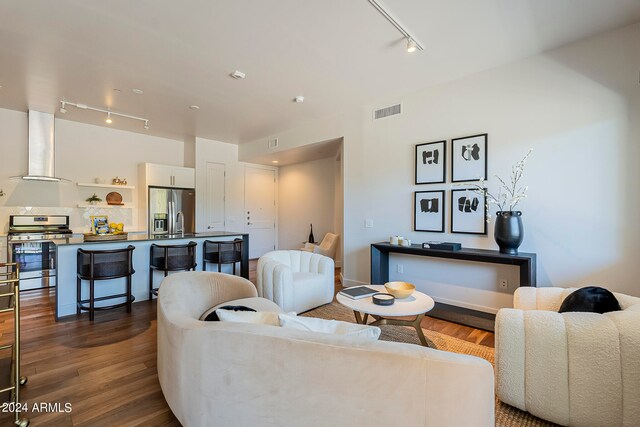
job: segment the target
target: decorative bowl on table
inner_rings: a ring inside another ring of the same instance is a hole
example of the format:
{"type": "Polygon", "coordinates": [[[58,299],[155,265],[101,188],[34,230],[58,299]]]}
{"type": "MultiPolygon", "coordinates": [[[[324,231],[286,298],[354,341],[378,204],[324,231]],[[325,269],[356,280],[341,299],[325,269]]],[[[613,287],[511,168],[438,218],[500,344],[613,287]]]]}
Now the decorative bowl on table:
{"type": "Polygon", "coordinates": [[[407,298],[412,295],[415,289],[415,285],[407,282],[397,281],[389,282],[384,284],[386,291],[392,295],[397,299],[402,299],[407,298]]]}

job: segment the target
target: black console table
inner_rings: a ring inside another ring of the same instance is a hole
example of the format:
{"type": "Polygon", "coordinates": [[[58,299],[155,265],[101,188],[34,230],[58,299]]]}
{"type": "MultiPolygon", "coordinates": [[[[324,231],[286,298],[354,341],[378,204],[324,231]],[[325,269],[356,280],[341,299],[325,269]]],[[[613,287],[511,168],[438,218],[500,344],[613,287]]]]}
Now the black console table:
{"type": "MultiPolygon", "coordinates": [[[[518,266],[520,270],[520,286],[536,286],[536,253],[520,253],[516,255],[509,255],[493,250],[466,248],[456,251],[452,251],[424,248],[420,245],[402,246],[382,242],[371,244],[371,284],[383,284],[389,281],[389,254],[394,253],[477,262],[512,265],[518,266]]],[[[482,329],[493,331],[495,315],[487,313],[440,303],[436,303],[434,309],[428,313],[429,316],[451,321],[482,329]]]]}

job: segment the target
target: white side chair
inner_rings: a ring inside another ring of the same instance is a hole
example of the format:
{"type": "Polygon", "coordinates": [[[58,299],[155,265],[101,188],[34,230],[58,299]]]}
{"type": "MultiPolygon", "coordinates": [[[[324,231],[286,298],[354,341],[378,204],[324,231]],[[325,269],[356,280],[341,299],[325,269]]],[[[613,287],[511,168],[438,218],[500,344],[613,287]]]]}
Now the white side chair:
{"type": "Polygon", "coordinates": [[[300,313],[331,302],[334,296],[335,280],[334,261],[330,258],[319,254],[295,250],[280,250],[270,252],[259,258],[257,268],[257,285],[258,295],[274,302],[286,312],[294,311],[300,313]]]}
{"type": "Polygon", "coordinates": [[[562,302],[576,288],[537,288],[521,287],[516,290],[514,297],[514,309],[500,309],[496,317],[495,344],[496,391],[500,400],[534,415],[561,425],[582,426],[640,426],[640,298],[614,293],[623,310],[603,314],[584,312],[557,313],[562,302]]]}
{"type": "Polygon", "coordinates": [[[339,238],[338,235],[331,233],[327,233],[320,244],[318,245],[311,243],[306,243],[302,250],[315,253],[329,257],[335,259],[336,250],[339,238]]]}

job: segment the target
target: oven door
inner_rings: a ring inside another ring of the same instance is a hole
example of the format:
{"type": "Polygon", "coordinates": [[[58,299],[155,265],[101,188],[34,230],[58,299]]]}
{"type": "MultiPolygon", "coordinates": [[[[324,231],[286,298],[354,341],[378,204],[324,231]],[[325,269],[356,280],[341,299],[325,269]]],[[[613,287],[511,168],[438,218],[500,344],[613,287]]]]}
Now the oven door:
{"type": "Polygon", "coordinates": [[[15,262],[19,264],[20,272],[20,291],[26,290],[46,288],[55,286],[56,270],[56,245],[49,241],[8,241],[8,248],[10,262],[15,262]]]}

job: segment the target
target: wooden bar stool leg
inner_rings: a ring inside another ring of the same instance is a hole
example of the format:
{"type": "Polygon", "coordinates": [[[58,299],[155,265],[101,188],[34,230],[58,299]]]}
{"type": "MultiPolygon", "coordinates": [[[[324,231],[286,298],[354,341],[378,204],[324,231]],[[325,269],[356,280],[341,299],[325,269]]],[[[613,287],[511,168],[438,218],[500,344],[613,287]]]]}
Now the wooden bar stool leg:
{"type": "Polygon", "coordinates": [[[90,304],[89,309],[90,317],[90,321],[93,321],[95,313],[94,312],[95,303],[94,298],[94,281],[92,278],[90,281],[90,298],[89,302],[90,304]]]}
{"type": "Polygon", "coordinates": [[[150,301],[153,300],[153,269],[151,268],[149,268],[149,299],[150,301]]]}
{"type": "Polygon", "coordinates": [[[79,278],[77,278],[77,301],[76,312],[78,315],[82,313],[81,312],[80,306],[82,298],[81,289],[81,279],[79,278]]]}
{"type": "Polygon", "coordinates": [[[127,297],[126,295],[127,301],[127,312],[130,313],[132,308],[132,301],[131,297],[132,293],[132,284],[131,275],[130,275],[128,276],[127,277],[127,293],[126,291],[127,297]]]}

